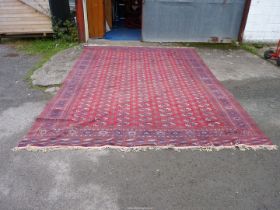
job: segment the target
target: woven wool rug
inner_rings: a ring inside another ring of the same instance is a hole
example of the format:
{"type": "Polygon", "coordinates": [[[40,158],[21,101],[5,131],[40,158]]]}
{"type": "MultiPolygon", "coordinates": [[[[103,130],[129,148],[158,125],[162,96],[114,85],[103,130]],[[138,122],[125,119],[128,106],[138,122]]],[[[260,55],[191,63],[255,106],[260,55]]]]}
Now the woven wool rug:
{"type": "Polygon", "coordinates": [[[194,49],[188,48],[156,48],[134,47],[85,47],[79,59],[74,66],[57,95],[51,100],[37,119],[28,133],[22,139],[16,149],[41,150],[67,148],[97,148],[112,147],[122,149],[170,148],[183,149],[193,148],[200,149],[243,148],[260,149],[258,148],[276,149],[275,145],[260,131],[254,122],[228,91],[218,81],[203,62],[194,49]]]}

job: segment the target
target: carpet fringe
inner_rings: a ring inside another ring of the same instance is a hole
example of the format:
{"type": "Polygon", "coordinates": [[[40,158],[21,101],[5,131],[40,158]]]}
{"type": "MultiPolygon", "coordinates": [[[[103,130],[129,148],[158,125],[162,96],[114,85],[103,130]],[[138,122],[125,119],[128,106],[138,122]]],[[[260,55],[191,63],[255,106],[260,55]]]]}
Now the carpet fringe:
{"type": "Polygon", "coordinates": [[[205,151],[209,152],[214,151],[218,151],[228,149],[244,151],[249,150],[278,150],[278,146],[276,145],[253,145],[237,144],[239,145],[225,146],[197,146],[179,147],[171,146],[173,145],[167,146],[140,146],[132,147],[110,146],[91,147],[75,146],[52,146],[44,147],[32,146],[28,145],[24,147],[16,147],[11,150],[14,151],[23,151],[21,150],[37,152],[36,151],[46,152],[62,150],[90,150],[88,151],[104,150],[109,149],[116,150],[124,152],[135,152],[139,151],[158,150],[168,150],[170,149],[178,152],[186,150],[199,151],[205,151]]]}

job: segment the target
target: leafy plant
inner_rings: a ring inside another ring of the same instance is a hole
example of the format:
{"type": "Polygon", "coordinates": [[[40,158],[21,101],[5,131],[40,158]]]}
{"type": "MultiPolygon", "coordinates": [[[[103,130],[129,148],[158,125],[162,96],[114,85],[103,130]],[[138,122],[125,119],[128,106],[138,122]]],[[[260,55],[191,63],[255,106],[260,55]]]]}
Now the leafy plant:
{"type": "Polygon", "coordinates": [[[63,22],[60,21],[56,21],[53,25],[53,29],[54,33],[53,37],[56,39],[65,40],[63,41],[70,42],[77,42],[78,40],[78,32],[76,24],[74,21],[67,20],[63,22]]]}

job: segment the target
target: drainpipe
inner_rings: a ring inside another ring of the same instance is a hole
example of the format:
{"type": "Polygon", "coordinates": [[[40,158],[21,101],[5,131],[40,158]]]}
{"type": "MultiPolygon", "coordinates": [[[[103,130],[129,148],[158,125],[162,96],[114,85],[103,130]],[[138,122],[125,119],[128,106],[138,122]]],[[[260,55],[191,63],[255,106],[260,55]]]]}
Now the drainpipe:
{"type": "Polygon", "coordinates": [[[246,25],[249,12],[251,4],[251,0],[245,0],[244,10],[243,11],[243,15],[241,23],[239,32],[238,37],[239,44],[240,43],[242,43],[243,39],[244,32],[246,25]]]}

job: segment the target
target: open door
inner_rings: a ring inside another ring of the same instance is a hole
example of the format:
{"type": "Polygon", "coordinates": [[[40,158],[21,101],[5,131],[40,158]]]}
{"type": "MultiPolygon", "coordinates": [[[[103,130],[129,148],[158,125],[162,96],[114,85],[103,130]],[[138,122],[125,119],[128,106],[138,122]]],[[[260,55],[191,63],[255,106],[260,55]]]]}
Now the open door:
{"type": "Polygon", "coordinates": [[[104,0],[87,0],[87,13],[88,17],[89,37],[92,38],[100,38],[104,37],[106,29],[105,24],[105,15],[104,0]]]}
{"type": "Polygon", "coordinates": [[[142,0],[86,0],[87,4],[88,27],[89,33],[89,38],[103,38],[111,40],[141,40],[142,0]]]}
{"type": "Polygon", "coordinates": [[[112,16],[112,0],[105,0],[105,13],[106,21],[110,29],[111,29],[113,25],[112,16]]]}

